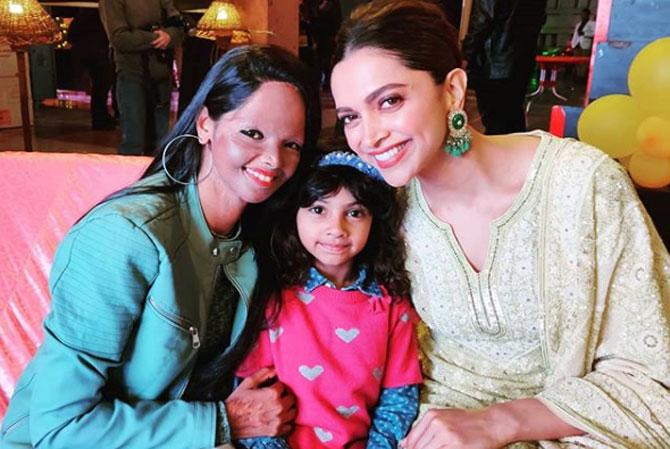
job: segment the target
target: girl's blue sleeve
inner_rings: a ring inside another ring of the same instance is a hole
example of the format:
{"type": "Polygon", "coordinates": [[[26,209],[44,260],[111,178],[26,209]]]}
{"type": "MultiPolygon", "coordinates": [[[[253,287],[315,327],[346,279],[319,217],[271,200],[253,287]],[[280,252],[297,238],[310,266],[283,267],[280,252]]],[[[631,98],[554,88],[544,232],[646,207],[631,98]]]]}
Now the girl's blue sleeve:
{"type": "Polygon", "coordinates": [[[415,384],[394,388],[383,388],[378,403],[373,412],[371,426],[368,438],[367,449],[396,449],[399,441],[406,436],[418,414],[419,402],[419,384],[415,384]]]}
{"type": "Polygon", "coordinates": [[[290,449],[289,445],[284,438],[276,437],[258,437],[254,438],[249,438],[241,439],[236,442],[239,446],[245,449],[290,449]]]}

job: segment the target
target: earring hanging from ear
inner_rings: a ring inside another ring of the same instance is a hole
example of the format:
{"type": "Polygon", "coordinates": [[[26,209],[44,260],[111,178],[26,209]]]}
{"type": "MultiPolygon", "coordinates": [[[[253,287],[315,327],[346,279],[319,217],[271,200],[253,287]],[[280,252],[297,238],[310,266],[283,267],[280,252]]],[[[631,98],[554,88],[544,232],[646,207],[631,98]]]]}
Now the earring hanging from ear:
{"type": "Polygon", "coordinates": [[[449,133],[444,146],[444,151],[453,156],[460,157],[470,149],[471,139],[471,134],[467,126],[467,115],[464,110],[460,109],[450,111],[448,118],[448,123],[449,133]]]}
{"type": "Polygon", "coordinates": [[[186,182],[178,179],[169,172],[167,168],[167,163],[166,158],[169,147],[176,141],[183,138],[187,138],[196,139],[202,145],[200,141],[200,137],[196,135],[190,134],[182,134],[176,136],[169,141],[163,148],[161,160],[162,164],[162,168],[166,176],[173,182],[182,185],[187,186],[192,184],[196,184],[201,181],[208,177],[212,171],[213,167],[213,161],[214,160],[210,159],[210,166],[206,174],[200,179],[196,181],[192,181],[186,182]]]}

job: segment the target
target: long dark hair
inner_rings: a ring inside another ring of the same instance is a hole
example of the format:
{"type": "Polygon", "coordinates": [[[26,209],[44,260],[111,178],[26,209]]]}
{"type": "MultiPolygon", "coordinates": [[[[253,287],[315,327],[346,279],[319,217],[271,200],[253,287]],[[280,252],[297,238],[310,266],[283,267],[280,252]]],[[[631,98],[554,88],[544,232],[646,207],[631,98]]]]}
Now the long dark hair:
{"type": "MultiPolygon", "coordinates": [[[[301,95],[306,110],[305,141],[296,173],[271,198],[260,204],[251,204],[246,207],[241,218],[243,242],[254,247],[259,274],[252,296],[246,324],[234,347],[216,357],[200,370],[197,377],[192,377],[188,400],[221,398],[220,394],[229,390],[230,376],[251,347],[264,323],[264,311],[277,283],[269,256],[269,238],[267,226],[283,207],[296,189],[300,178],[313,161],[321,123],[318,84],[311,70],[285,49],[273,46],[247,45],[235,48],[227,52],[210,70],[192,100],[171,131],[163,140],[160,149],[164,150],[166,144],[178,136],[188,134],[196,135],[196,121],[203,107],[207,107],[210,117],[215,121],[227,112],[237,109],[265,82],[272,81],[286,82],[294,86],[301,95]]],[[[202,147],[196,139],[182,138],[173,143],[165,156],[166,168],[174,178],[186,182],[196,178],[200,168],[202,147]]],[[[168,184],[143,187],[131,187],[120,192],[115,196],[141,193],[168,194],[182,190],[184,186],[169,180],[168,184]]],[[[163,171],[162,159],[160,151],[144,173],[143,178],[163,171]]]]}
{"type": "Polygon", "coordinates": [[[277,271],[277,280],[281,288],[285,288],[303,283],[307,280],[309,268],[314,265],[314,258],[302,245],[299,239],[296,223],[296,215],[299,209],[311,206],[315,201],[335,194],[343,188],[348,190],[357,201],[368,209],[372,216],[372,224],[368,240],[364,248],[356,257],[354,265],[367,264],[369,273],[378,282],[383,285],[392,296],[408,296],[410,292],[410,284],[409,275],[405,268],[406,251],[401,231],[401,226],[406,204],[404,194],[380,180],[376,180],[352,167],[336,165],[321,167],[315,166],[308,173],[298,193],[281,219],[276,224],[271,235],[271,245],[272,255],[277,271]]]}
{"type": "Polygon", "coordinates": [[[387,51],[397,57],[407,68],[429,72],[437,85],[443,83],[447,74],[453,69],[461,66],[462,57],[458,45],[457,31],[447,18],[442,8],[432,1],[426,0],[373,0],[355,9],[348,20],[342,25],[336,39],[336,47],[332,64],[337,64],[349,53],[358,49],[369,47],[387,51]]]}

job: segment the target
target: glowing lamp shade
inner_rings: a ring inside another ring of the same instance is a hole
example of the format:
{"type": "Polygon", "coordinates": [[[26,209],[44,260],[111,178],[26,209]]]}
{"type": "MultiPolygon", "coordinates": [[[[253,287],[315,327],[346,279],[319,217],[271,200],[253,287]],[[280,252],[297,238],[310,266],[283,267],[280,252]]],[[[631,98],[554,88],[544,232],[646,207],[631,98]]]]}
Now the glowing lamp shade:
{"type": "Polygon", "coordinates": [[[26,52],[29,46],[35,44],[50,44],[62,40],[62,35],[56,23],[36,0],[0,0],[0,42],[8,43],[17,56],[21,110],[24,145],[25,151],[32,151],[32,138],[29,119],[29,93],[27,84],[26,63],[26,52]]]}
{"type": "Polygon", "coordinates": [[[0,0],[0,41],[6,42],[14,49],[25,47],[35,44],[47,44],[58,42],[62,37],[58,27],[56,23],[36,0],[0,0]]]}
{"type": "Polygon", "coordinates": [[[225,1],[213,1],[197,24],[197,31],[201,33],[216,37],[221,36],[231,36],[234,31],[243,29],[242,21],[239,13],[236,7],[231,2],[225,1]]]}

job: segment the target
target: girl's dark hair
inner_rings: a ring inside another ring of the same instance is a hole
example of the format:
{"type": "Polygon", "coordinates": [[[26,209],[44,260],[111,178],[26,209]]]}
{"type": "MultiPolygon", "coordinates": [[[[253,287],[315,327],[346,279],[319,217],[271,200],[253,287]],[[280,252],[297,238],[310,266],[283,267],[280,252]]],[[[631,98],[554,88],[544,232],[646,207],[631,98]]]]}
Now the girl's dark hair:
{"type": "Polygon", "coordinates": [[[347,54],[358,49],[370,47],[386,51],[395,56],[408,68],[429,72],[437,84],[444,82],[446,75],[453,69],[461,66],[462,57],[458,45],[458,36],[457,31],[447,18],[442,8],[430,0],[373,0],[356,8],[338,32],[333,62],[335,64],[345,58],[347,54]]]}
{"type": "MultiPolygon", "coordinates": [[[[271,198],[260,204],[248,204],[241,218],[243,242],[254,247],[259,274],[251,300],[246,325],[234,347],[209,362],[191,379],[187,399],[197,400],[223,399],[223,395],[231,389],[229,383],[232,374],[255,341],[265,319],[265,308],[277,284],[269,256],[269,235],[267,227],[292,195],[305,171],[313,162],[321,122],[318,83],[311,70],[289,52],[277,46],[248,45],[237,47],[227,52],[209,71],[194,97],[171,131],[163,140],[155,158],[144,173],[143,178],[162,171],[162,153],[166,144],[176,137],[185,134],[196,135],[196,121],[204,105],[213,120],[217,120],[224,114],[240,107],[264,82],[274,81],[290,83],[301,95],[306,110],[305,141],[296,173],[271,198]]],[[[166,167],[172,176],[185,183],[196,178],[200,168],[202,147],[196,139],[184,138],[175,140],[166,153],[166,167]]],[[[162,186],[130,187],[113,196],[152,193],[156,194],[177,192],[185,187],[171,181],[162,186]]],[[[268,105],[268,107],[283,107],[280,105],[268,105]]]]}
{"type": "Polygon", "coordinates": [[[333,165],[334,166],[313,167],[307,175],[295,199],[272,231],[271,242],[272,255],[277,271],[277,279],[281,288],[302,284],[307,280],[309,268],[314,265],[314,257],[306,251],[299,240],[296,223],[296,216],[298,209],[308,207],[318,200],[335,194],[342,188],[346,189],[372,214],[372,223],[369,238],[363,250],[357,255],[354,266],[361,264],[367,264],[369,274],[393,296],[407,296],[411,293],[409,275],[405,268],[406,251],[401,231],[401,226],[406,204],[404,195],[384,182],[376,180],[352,167],[347,166],[333,165]]]}

